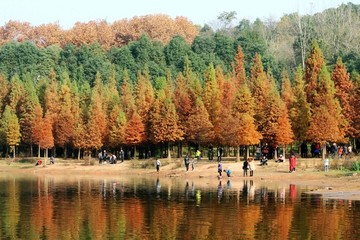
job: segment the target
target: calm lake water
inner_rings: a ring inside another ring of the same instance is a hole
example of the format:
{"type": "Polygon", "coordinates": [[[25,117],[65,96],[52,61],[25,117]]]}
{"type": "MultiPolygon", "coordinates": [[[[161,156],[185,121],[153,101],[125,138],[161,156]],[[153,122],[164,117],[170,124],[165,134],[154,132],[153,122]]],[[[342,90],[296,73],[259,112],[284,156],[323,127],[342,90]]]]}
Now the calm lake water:
{"type": "Polygon", "coordinates": [[[236,185],[225,179],[214,184],[198,188],[196,182],[180,179],[158,178],[132,178],[122,182],[118,180],[82,178],[66,179],[55,177],[33,176],[21,177],[2,175],[0,179],[0,239],[360,239],[360,202],[356,201],[323,199],[319,196],[305,194],[309,189],[303,186],[273,184],[269,187],[265,183],[248,180],[236,185]]]}

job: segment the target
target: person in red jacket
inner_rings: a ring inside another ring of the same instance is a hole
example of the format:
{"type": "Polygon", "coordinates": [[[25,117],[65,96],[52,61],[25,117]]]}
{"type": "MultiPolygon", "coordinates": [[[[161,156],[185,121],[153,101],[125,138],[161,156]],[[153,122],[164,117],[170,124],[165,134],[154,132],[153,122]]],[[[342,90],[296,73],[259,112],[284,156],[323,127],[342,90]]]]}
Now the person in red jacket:
{"type": "Polygon", "coordinates": [[[290,167],[289,172],[292,173],[290,172],[295,172],[296,164],[296,158],[294,152],[292,151],[290,155],[289,162],[289,169],[290,167]]]}

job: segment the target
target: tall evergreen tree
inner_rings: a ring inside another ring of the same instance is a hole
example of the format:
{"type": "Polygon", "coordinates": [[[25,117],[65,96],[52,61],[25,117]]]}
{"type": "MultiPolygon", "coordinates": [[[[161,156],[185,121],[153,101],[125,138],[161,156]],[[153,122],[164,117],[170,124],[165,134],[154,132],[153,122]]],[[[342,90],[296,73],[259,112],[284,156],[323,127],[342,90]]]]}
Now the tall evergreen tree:
{"type": "Polygon", "coordinates": [[[311,116],[310,124],[309,128],[307,132],[308,138],[315,142],[317,142],[321,144],[323,148],[322,154],[324,159],[326,151],[326,142],[333,142],[344,141],[346,121],[343,116],[341,112],[341,108],[339,102],[335,97],[335,89],[334,84],[327,69],[324,64],[319,74],[319,83],[318,90],[314,96],[313,112],[311,116]]]}
{"type": "Polygon", "coordinates": [[[300,65],[297,69],[294,80],[293,92],[294,94],[294,100],[291,106],[289,113],[291,121],[292,129],[296,140],[300,141],[300,142],[308,140],[306,135],[310,122],[310,116],[311,116],[309,103],[307,101],[305,89],[305,85],[303,77],[303,73],[300,65]]]}
{"type": "Polygon", "coordinates": [[[5,140],[7,146],[9,146],[10,150],[13,154],[13,158],[15,158],[16,154],[15,155],[16,150],[15,147],[19,145],[21,138],[20,127],[17,116],[16,116],[15,112],[11,110],[11,108],[8,104],[5,108],[3,115],[1,119],[0,132],[0,136],[7,140],[5,140]]]}
{"type": "Polygon", "coordinates": [[[221,94],[217,79],[215,70],[212,64],[211,64],[205,73],[204,88],[203,95],[203,99],[204,105],[209,115],[210,122],[211,122],[214,128],[215,134],[214,139],[218,138],[216,133],[219,133],[219,127],[221,120],[221,115],[222,117],[221,111],[222,107],[221,102],[221,94]]]}
{"type": "Polygon", "coordinates": [[[258,130],[265,138],[265,131],[263,130],[264,126],[264,122],[266,121],[267,117],[265,113],[266,109],[266,105],[271,103],[268,98],[269,94],[270,84],[265,72],[264,71],[262,62],[260,54],[256,54],[253,60],[253,63],[251,69],[251,73],[249,85],[250,89],[255,100],[255,122],[258,128],[258,130]]]}
{"type": "Polygon", "coordinates": [[[69,75],[65,72],[63,72],[61,87],[60,88],[58,101],[59,103],[59,111],[57,115],[56,121],[54,123],[54,140],[56,145],[64,149],[64,157],[67,158],[67,145],[71,142],[74,132],[75,124],[75,120],[74,115],[72,111],[71,90],[69,75]]]}
{"type": "MultiPolygon", "coordinates": [[[[248,87],[246,82],[242,82],[238,91],[234,102],[232,106],[232,115],[235,120],[235,124],[228,126],[234,130],[229,129],[229,132],[234,132],[234,136],[231,137],[230,141],[232,145],[237,147],[236,156],[237,161],[241,160],[240,159],[239,152],[239,146],[249,146],[254,145],[260,143],[262,136],[257,130],[256,128],[254,116],[255,112],[254,111],[255,106],[254,100],[251,95],[250,89],[248,87]]],[[[249,157],[249,148],[247,148],[246,157],[249,157]]]]}
{"type": "Polygon", "coordinates": [[[331,79],[333,80],[336,90],[335,95],[339,101],[342,111],[342,113],[348,122],[348,127],[345,131],[348,136],[354,136],[353,134],[355,130],[353,127],[353,123],[354,113],[353,105],[351,104],[353,95],[353,84],[350,79],[350,75],[347,71],[345,66],[343,63],[341,58],[338,58],[337,62],[332,72],[331,79]]]}
{"type": "Polygon", "coordinates": [[[238,45],[237,54],[235,55],[234,64],[233,62],[234,77],[236,88],[238,88],[242,85],[241,84],[247,81],[246,73],[245,68],[244,55],[242,49],[240,45],[238,45]]]}
{"type": "Polygon", "coordinates": [[[325,63],[325,60],[322,52],[317,42],[312,43],[312,47],[308,57],[306,60],[304,79],[305,77],[305,91],[307,95],[307,102],[311,105],[311,107],[314,102],[314,98],[317,91],[319,75],[322,67],[325,63]]]}
{"type": "Polygon", "coordinates": [[[30,156],[33,156],[32,150],[32,146],[34,143],[32,132],[32,128],[34,127],[33,123],[35,116],[35,108],[40,105],[38,97],[36,93],[35,84],[30,75],[27,74],[23,76],[24,86],[24,93],[22,96],[20,105],[19,110],[19,120],[22,139],[23,143],[27,144],[30,148],[30,156]]]}
{"type": "Polygon", "coordinates": [[[138,111],[134,110],[132,115],[128,121],[126,127],[125,134],[125,138],[126,144],[134,147],[134,157],[136,160],[137,156],[136,147],[137,146],[144,142],[146,138],[145,127],[145,126],[140,116],[137,112],[138,111]]]}
{"type": "Polygon", "coordinates": [[[3,86],[0,89],[0,117],[4,109],[5,103],[4,105],[5,100],[8,90],[8,82],[5,75],[6,74],[0,73],[0,86],[3,86]]]}

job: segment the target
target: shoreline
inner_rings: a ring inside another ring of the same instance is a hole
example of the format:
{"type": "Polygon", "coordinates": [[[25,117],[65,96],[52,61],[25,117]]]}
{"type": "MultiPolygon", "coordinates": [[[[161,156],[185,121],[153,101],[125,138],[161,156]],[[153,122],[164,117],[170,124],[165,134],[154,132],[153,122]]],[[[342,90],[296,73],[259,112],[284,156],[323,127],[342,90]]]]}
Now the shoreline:
{"type": "MultiPolygon", "coordinates": [[[[4,173],[36,175],[41,176],[49,176],[64,177],[65,180],[71,177],[84,178],[108,178],[117,179],[122,181],[127,179],[131,176],[137,177],[156,178],[160,178],[164,180],[170,180],[174,178],[183,179],[189,181],[196,181],[197,185],[208,186],[219,182],[217,170],[217,161],[202,160],[197,163],[194,172],[190,169],[187,173],[182,159],[160,159],[164,163],[157,174],[154,164],[156,160],[128,160],[122,163],[112,164],[104,164],[84,165],[83,161],[79,162],[76,160],[67,160],[55,161],[54,165],[39,166],[29,163],[20,163],[16,162],[9,165],[5,160],[0,160],[0,172],[4,173]],[[140,165],[145,163],[151,161],[147,168],[134,168],[134,165],[140,165]]],[[[329,173],[321,170],[323,164],[321,160],[317,159],[299,159],[297,167],[295,172],[289,173],[289,162],[277,163],[272,160],[269,161],[267,166],[260,166],[257,160],[253,178],[252,176],[243,177],[242,162],[226,161],[222,161],[224,170],[228,168],[232,170],[231,181],[233,185],[239,184],[246,180],[252,180],[266,183],[267,184],[292,184],[312,187],[310,194],[320,194],[325,198],[331,199],[360,200],[360,174],[356,172],[349,172],[334,170],[330,169],[329,173]]],[[[228,179],[224,171],[222,180],[227,181],[228,179]]]]}

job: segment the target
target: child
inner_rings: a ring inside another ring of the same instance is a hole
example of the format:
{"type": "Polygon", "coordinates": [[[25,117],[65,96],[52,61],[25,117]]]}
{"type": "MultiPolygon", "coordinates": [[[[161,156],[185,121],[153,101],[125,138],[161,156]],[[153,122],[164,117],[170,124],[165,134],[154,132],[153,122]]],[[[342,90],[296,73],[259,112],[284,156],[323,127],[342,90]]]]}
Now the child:
{"type": "Polygon", "coordinates": [[[326,157],[324,161],[324,164],[325,172],[328,172],[329,170],[329,159],[326,157]]]}
{"type": "Polygon", "coordinates": [[[232,171],[229,169],[227,169],[223,171],[227,174],[227,176],[229,179],[231,176],[232,171]]]}
{"type": "Polygon", "coordinates": [[[222,175],[222,164],[220,161],[218,164],[218,170],[219,176],[221,179],[222,175]]]}

